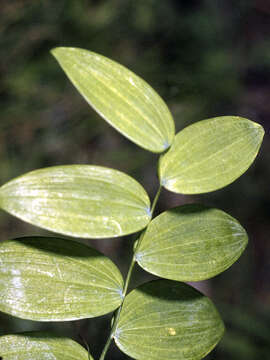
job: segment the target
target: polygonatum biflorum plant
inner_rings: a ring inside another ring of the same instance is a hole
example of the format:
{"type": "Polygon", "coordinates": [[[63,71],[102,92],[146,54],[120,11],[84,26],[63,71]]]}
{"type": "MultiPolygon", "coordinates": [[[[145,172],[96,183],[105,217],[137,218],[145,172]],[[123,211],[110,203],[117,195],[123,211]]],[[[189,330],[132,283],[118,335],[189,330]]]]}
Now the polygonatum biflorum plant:
{"type": "MultiPolygon", "coordinates": [[[[0,208],[29,223],[54,232],[76,238],[112,238],[139,232],[129,270],[125,281],[116,265],[110,259],[91,247],[74,240],[58,237],[25,237],[3,241],[0,245],[0,311],[20,318],[41,321],[64,321],[95,317],[114,311],[110,334],[99,359],[103,360],[112,341],[127,355],[138,360],[200,360],[213,349],[222,337],[225,325],[211,300],[185,282],[205,280],[223,272],[237,260],[247,245],[247,234],[238,221],[221,210],[196,204],[191,204],[172,208],[153,218],[155,208],[162,187],[180,194],[198,194],[217,190],[231,183],[247,170],[257,155],[264,133],[260,125],[244,118],[233,116],[223,116],[200,121],[185,128],[175,135],[173,118],[164,102],[146,82],[121,65],[100,55],[81,49],[60,47],[51,51],[59,64],[84,98],[102,117],[129,139],[146,150],[160,154],[158,165],[159,188],[151,205],[145,189],[134,179],[121,171],[94,165],[78,165],[56,166],[33,171],[10,181],[0,188],[0,208]],[[128,292],[132,271],[136,263],[146,271],[161,278],[145,283],[128,292]]],[[[5,360],[46,359],[63,360],[74,359],[86,360],[93,357],[82,346],[70,339],[46,333],[22,333],[0,337],[0,356],[5,360]]]]}

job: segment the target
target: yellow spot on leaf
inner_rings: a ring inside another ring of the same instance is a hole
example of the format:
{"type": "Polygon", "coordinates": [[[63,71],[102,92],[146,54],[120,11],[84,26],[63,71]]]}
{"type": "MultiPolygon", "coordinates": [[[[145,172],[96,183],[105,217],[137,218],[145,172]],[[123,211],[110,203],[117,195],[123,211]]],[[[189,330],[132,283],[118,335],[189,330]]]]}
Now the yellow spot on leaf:
{"type": "Polygon", "coordinates": [[[174,335],[176,335],[176,332],[174,328],[168,328],[168,330],[169,334],[173,336],[174,335]]]}

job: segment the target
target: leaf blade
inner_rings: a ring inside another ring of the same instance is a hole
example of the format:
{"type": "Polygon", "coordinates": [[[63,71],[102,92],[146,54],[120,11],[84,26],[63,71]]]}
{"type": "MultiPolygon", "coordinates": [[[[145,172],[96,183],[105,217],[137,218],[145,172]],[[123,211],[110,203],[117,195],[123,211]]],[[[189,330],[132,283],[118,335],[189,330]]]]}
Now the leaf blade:
{"type": "Polygon", "coordinates": [[[156,92],[143,80],[125,67],[103,56],[83,49],[59,47],[52,50],[52,54],[56,59],[73,84],[86,100],[107,122],[132,141],[138,145],[152,152],[162,152],[168,148],[172,142],[174,135],[174,123],[171,115],[166,105],[156,92]]]}
{"type": "Polygon", "coordinates": [[[212,350],[220,339],[224,331],[224,325],[214,306],[210,300],[188,285],[166,280],[157,280],[143,285],[129,293],[124,302],[119,321],[114,338],[117,345],[124,353],[136,359],[145,360],[156,360],[161,358],[165,360],[200,359],[212,350]]]}
{"type": "Polygon", "coordinates": [[[0,311],[22,318],[39,321],[63,321],[87,318],[102,315],[113,311],[121,304],[122,296],[123,279],[118,269],[111,260],[90,247],[72,240],[41,237],[28,237],[19,239],[3,241],[0,245],[0,311]]]}
{"type": "Polygon", "coordinates": [[[150,222],[136,255],[138,264],[145,270],[159,276],[169,279],[179,281],[198,281],[205,280],[217,275],[230,267],[240,256],[247,246],[248,238],[246,232],[239,222],[223,211],[195,204],[189,204],[183,206],[177,207],[164,212],[150,222]]]}
{"type": "Polygon", "coordinates": [[[150,201],[144,189],[137,181],[125,174],[116,170],[98,166],[82,165],[65,165],[35,170],[10,181],[0,188],[0,207],[15,216],[34,225],[59,233],[71,236],[87,238],[99,238],[120,236],[139,231],[147,225],[151,218],[150,209],[150,201]]]}
{"type": "Polygon", "coordinates": [[[27,360],[31,358],[31,360],[46,360],[50,359],[57,360],[73,360],[77,359],[86,360],[93,360],[93,358],[88,356],[88,352],[81,346],[73,340],[67,338],[61,337],[46,333],[32,332],[34,333],[24,333],[13,335],[0,336],[0,348],[1,350],[0,355],[6,360],[27,360]]]}
{"type": "Polygon", "coordinates": [[[254,160],[259,150],[263,138],[264,132],[263,128],[258,124],[244,118],[232,116],[223,116],[225,117],[212,118],[198,122],[187,127],[176,135],[174,142],[170,150],[160,159],[159,168],[159,173],[161,184],[170,191],[186,194],[198,194],[217,190],[231,183],[244,173],[250,166],[254,160]]]}

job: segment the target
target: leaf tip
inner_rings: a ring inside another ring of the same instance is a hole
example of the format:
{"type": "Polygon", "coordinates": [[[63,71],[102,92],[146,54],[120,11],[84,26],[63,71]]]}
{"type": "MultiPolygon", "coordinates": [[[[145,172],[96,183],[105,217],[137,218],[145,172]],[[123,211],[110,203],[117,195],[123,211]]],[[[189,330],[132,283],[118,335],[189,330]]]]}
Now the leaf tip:
{"type": "Polygon", "coordinates": [[[264,130],[263,126],[257,123],[254,123],[254,127],[255,127],[257,132],[260,137],[261,143],[265,134],[265,130],[264,130]]]}
{"type": "Polygon", "coordinates": [[[68,47],[64,47],[60,46],[61,47],[56,47],[51,49],[50,52],[53,56],[55,58],[59,61],[61,57],[65,56],[69,50],[70,51],[75,50],[75,48],[68,47]]]}
{"type": "Polygon", "coordinates": [[[58,50],[62,48],[60,47],[54,47],[56,48],[52,48],[50,51],[51,54],[56,58],[57,57],[57,53],[60,51],[58,50]]]}

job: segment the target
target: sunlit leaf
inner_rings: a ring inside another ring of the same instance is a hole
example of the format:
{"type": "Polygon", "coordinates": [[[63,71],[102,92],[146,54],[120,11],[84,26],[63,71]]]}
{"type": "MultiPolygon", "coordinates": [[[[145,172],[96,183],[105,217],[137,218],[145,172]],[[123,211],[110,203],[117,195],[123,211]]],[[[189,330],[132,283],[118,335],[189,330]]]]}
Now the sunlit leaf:
{"type": "Polygon", "coordinates": [[[174,123],[171,115],[166,105],[160,97],[145,81],[123,66],[105,57],[83,49],[59,47],[51,51],[69,78],[88,103],[110,124],[125,136],[138,145],[153,152],[162,152],[168,148],[172,142],[174,135],[174,123]]]}
{"type": "Polygon", "coordinates": [[[118,268],[106,257],[97,251],[85,245],[74,241],[55,238],[39,237],[28,237],[0,242],[0,311],[25,319],[44,321],[60,321],[94,317],[111,312],[120,305],[123,281],[118,268]]]}
{"type": "Polygon", "coordinates": [[[68,166],[57,166],[33,171],[8,182],[0,188],[0,207],[15,216],[34,225],[56,232],[77,237],[92,238],[115,237],[139,231],[147,225],[150,220],[150,202],[148,196],[142,186],[132,178],[122,172],[104,167],[85,165],[72,165],[68,166]]]}
{"type": "Polygon", "coordinates": [[[258,124],[244,118],[229,116],[221,117],[204,120],[188,126],[177,134],[170,150],[161,158],[159,166],[159,172],[161,184],[166,188],[174,192],[186,194],[193,194],[209,192],[219,189],[231,183],[247,170],[254,160],[258,152],[263,138],[264,132],[263,128],[258,124]]]}
{"type": "Polygon", "coordinates": [[[136,359],[143,360],[197,360],[202,358],[214,348],[222,336],[224,331],[224,325],[219,315],[211,301],[206,297],[190,286],[185,284],[167,280],[158,280],[143,285],[131,292],[125,299],[119,322],[114,336],[117,346],[126,354],[136,359]]]}
{"type": "Polygon", "coordinates": [[[3,360],[76,360],[94,360],[83,347],[71,339],[56,336],[52,334],[44,333],[23,333],[21,334],[0,336],[0,355],[3,360]]]}
{"type": "Polygon", "coordinates": [[[139,265],[147,271],[162,277],[174,280],[183,281],[195,281],[207,279],[216,275],[222,272],[232,265],[239,257],[246,247],[248,240],[246,232],[237,220],[220,210],[209,208],[199,205],[190,204],[171,209],[163,213],[151,221],[147,229],[136,255],[139,265]]]}

